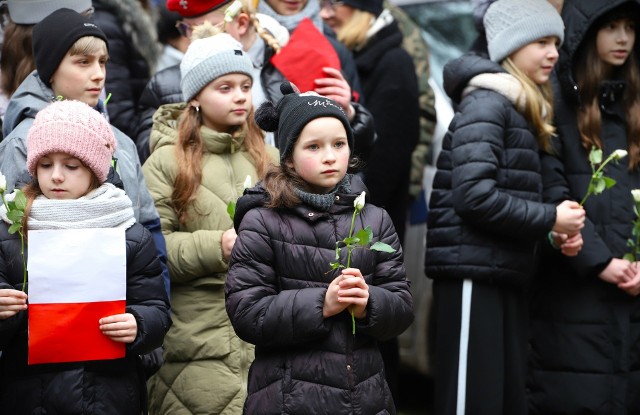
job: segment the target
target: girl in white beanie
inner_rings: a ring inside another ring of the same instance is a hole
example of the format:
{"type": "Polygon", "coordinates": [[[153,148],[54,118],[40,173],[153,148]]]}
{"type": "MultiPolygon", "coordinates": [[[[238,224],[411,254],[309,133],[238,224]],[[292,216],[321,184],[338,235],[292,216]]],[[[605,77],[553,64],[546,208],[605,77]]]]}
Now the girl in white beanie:
{"type": "Polygon", "coordinates": [[[556,10],[545,0],[497,0],[488,9],[484,18],[490,59],[468,54],[448,63],[444,71],[444,88],[459,108],[444,139],[430,201],[426,259],[426,275],[434,279],[435,345],[435,414],[527,414],[526,387],[527,291],[536,263],[536,252],[541,244],[555,243],[564,255],[576,255],[582,246],[580,230],[584,225],[585,213],[577,202],[559,200],[553,204],[543,204],[540,151],[550,150],[550,140],[554,133],[549,77],[558,58],[557,48],[564,39],[564,25],[556,10]]]}
{"type": "Polygon", "coordinates": [[[153,414],[196,413],[240,413],[246,394],[247,371],[253,358],[253,347],[242,341],[236,336],[225,312],[223,285],[236,235],[228,209],[229,204],[241,196],[247,180],[252,184],[261,179],[269,164],[278,160],[276,148],[264,144],[264,136],[253,119],[252,90],[253,64],[240,43],[225,33],[191,41],[180,65],[184,103],[162,105],[155,114],[150,140],[151,154],[143,166],[144,176],[161,218],[162,230],[167,240],[168,262],[172,282],[171,294],[175,325],[165,340],[165,363],[158,373],[150,379],[150,409],[153,414]]]}

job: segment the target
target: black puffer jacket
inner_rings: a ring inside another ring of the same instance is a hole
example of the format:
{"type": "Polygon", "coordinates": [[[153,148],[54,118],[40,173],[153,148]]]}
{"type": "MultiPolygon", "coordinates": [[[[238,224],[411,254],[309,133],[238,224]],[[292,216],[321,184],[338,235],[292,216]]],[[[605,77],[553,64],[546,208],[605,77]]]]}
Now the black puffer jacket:
{"type": "Polygon", "coordinates": [[[445,89],[454,102],[459,103],[459,108],[452,121],[443,142],[443,147],[438,160],[430,203],[426,256],[425,260],[427,277],[434,278],[476,279],[519,285],[526,283],[534,267],[534,255],[538,239],[542,240],[551,229],[556,219],[555,206],[542,203],[542,179],[538,144],[528,122],[505,95],[489,89],[476,89],[464,96],[463,91],[476,75],[505,72],[500,65],[475,55],[467,54],[447,64],[444,73],[445,89]]]}
{"type": "MultiPolygon", "coordinates": [[[[351,194],[337,194],[334,205],[328,212],[318,211],[304,204],[292,209],[269,209],[262,207],[267,196],[259,186],[246,192],[239,201],[236,213],[236,223],[240,223],[226,283],[226,308],[237,334],[244,340],[256,345],[256,356],[250,371],[248,395],[244,410],[245,414],[394,414],[395,408],[385,379],[383,361],[375,343],[399,335],[412,322],[412,302],[405,274],[400,244],[389,217],[384,210],[368,204],[356,219],[356,230],[370,225],[375,239],[390,244],[397,252],[389,254],[360,249],[353,251],[352,265],[360,269],[369,287],[369,298],[366,318],[357,322],[355,336],[351,330],[351,319],[347,312],[325,319],[322,314],[325,295],[330,282],[338,275],[338,271],[329,272],[329,263],[334,261],[336,242],[348,236],[355,197],[364,187],[359,180],[353,177],[351,194]]],[[[342,262],[346,261],[346,250],[342,250],[342,262]]]]}
{"type": "MultiPolygon", "coordinates": [[[[534,285],[531,314],[530,366],[528,384],[530,395],[530,412],[534,414],[566,413],[613,414],[640,414],[640,299],[626,294],[614,284],[604,282],[598,276],[613,258],[621,258],[630,248],[625,244],[630,236],[634,217],[631,190],[640,188],[640,171],[628,171],[627,158],[618,163],[607,164],[605,175],[617,181],[615,186],[599,195],[589,197],[584,205],[587,216],[582,233],[584,245],[577,257],[564,257],[556,252],[546,252],[534,285]]],[[[564,199],[581,200],[586,193],[592,172],[588,159],[588,151],[582,146],[577,128],[576,110],[579,90],[572,75],[573,57],[591,26],[602,14],[627,1],[565,0],[563,13],[566,29],[565,42],[561,48],[558,76],[562,86],[556,90],[555,114],[558,136],[554,142],[556,156],[543,156],[544,199],[552,204],[564,199]]],[[[627,149],[626,119],[622,100],[626,90],[624,82],[608,79],[600,86],[600,103],[602,125],[600,133],[605,157],[617,149],[627,149]]],[[[635,51],[637,57],[640,47],[636,40],[635,51]]]]}
{"type": "Polygon", "coordinates": [[[158,59],[161,49],[158,42],[154,24],[148,14],[142,7],[139,0],[92,0],[95,11],[93,18],[95,22],[104,32],[108,39],[109,45],[109,60],[106,66],[106,74],[105,91],[112,94],[107,106],[110,122],[128,136],[134,138],[136,130],[137,112],[137,106],[143,90],[150,78],[158,59]]]}
{"type": "MultiPolygon", "coordinates": [[[[150,233],[141,225],[136,223],[126,231],[127,273],[127,300],[126,311],[134,315],[138,325],[138,336],[134,342],[127,345],[125,358],[113,360],[54,364],[27,365],[27,312],[23,311],[12,317],[0,321],[0,411],[7,414],[100,414],[139,415],[146,404],[146,388],[139,355],[148,353],[161,346],[165,334],[170,327],[169,304],[161,275],[162,271],[150,233]]],[[[0,225],[0,289],[22,289],[23,275],[19,234],[8,235],[6,223],[0,225]]]]}

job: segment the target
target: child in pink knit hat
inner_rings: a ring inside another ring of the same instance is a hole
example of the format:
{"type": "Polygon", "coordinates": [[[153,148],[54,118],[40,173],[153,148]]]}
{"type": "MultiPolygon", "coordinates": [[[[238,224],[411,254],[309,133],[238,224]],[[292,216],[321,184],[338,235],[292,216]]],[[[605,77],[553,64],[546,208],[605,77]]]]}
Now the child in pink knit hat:
{"type": "MultiPolygon", "coordinates": [[[[24,270],[21,260],[21,238],[8,232],[12,222],[4,204],[0,208],[0,351],[0,385],[0,407],[7,413],[32,413],[40,411],[62,413],[104,413],[106,407],[110,413],[140,415],[146,406],[145,376],[139,363],[140,356],[160,347],[171,324],[168,299],[162,276],[162,270],[150,232],[135,220],[131,201],[124,191],[105,181],[116,146],[115,136],[106,119],[87,104],[77,101],[60,101],[50,104],[38,113],[27,135],[27,168],[35,179],[23,189],[27,201],[22,226],[22,235],[28,235],[28,230],[115,228],[121,229],[126,239],[126,305],[123,313],[96,318],[95,325],[110,341],[126,344],[126,356],[116,359],[66,363],[48,363],[45,370],[38,370],[38,364],[29,363],[28,325],[33,315],[28,314],[27,291],[23,281],[24,270]]],[[[70,329],[52,317],[51,331],[70,329]]],[[[43,287],[31,286],[27,276],[27,285],[35,292],[43,287]]],[[[92,327],[77,327],[78,332],[92,327]]],[[[77,343],[76,348],[86,347],[77,343]]]]}

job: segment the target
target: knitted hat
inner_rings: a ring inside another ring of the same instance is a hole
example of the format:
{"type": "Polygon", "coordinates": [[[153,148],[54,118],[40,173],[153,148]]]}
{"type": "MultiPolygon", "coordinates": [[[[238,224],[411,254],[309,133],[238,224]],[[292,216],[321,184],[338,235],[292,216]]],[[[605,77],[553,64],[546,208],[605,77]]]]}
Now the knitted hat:
{"type": "Polygon", "coordinates": [[[341,121],[346,131],[350,150],[353,151],[354,145],[353,133],[347,116],[341,106],[332,100],[312,92],[300,93],[296,86],[285,80],[280,87],[283,96],[276,106],[269,101],[265,102],[256,110],[255,119],[259,127],[268,132],[275,132],[277,146],[280,151],[280,159],[283,163],[291,152],[303,128],[314,119],[324,117],[334,117],[341,121]]]}
{"type": "Polygon", "coordinates": [[[232,1],[233,0],[167,0],[167,10],[178,12],[182,17],[196,17],[214,10],[232,1]]]}
{"type": "Polygon", "coordinates": [[[346,5],[348,5],[354,8],[369,12],[375,15],[375,16],[379,16],[382,12],[384,8],[382,0],[342,0],[341,2],[346,5]]]}
{"type": "Polygon", "coordinates": [[[8,11],[12,21],[18,24],[34,24],[38,23],[54,11],[61,8],[68,8],[80,13],[85,11],[92,7],[92,0],[7,0],[8,11]]]}
{"type": "Polygon", "coordinates": [[[56,152],[63,152],[76,157],[91,169],[101,183],[106,180],[111,163],[112,157],[118,145],[111,127],[103,115],[83,102],[70,100],[63,100],[54,102],[37,113],[34,121],[27,134],[27,168],[30,174],[35,177],[38,160],[45,155],[56,152]]]}
{"type": "Polygon", "coordinates": [[[564,24],[556,9],[546,0],[497,0],[489,6],[484,17],[484,23],[490,59],[495,62],[500,62],[517,50],[538,39],[549,36],[557,36],[562,44],[564,37],[564,24]]]}
{"type": "Polygon", "coordinates": [[[253,66],[252,62],[248,55],[243,52],[241,44],[227,33],[219,34],[191,42],[180,64],[181,78],[181,84],[184,100],[189,101],[199,93],[205,86],[218,77],[231,73],[240,73],[245,74],[252,78],[253,66]]]}
{"type": "Polygon", "coordinates": [[[41,79],[47,86],[51,87],[50,80],[68,51],[78,39],[87,36],[93,36],[102,39],[108,45],[107,38],[103,31],[88,18],[71,9],[64,8],[54,11],[33,27],[33,52],[36,68],[41,79]]]}

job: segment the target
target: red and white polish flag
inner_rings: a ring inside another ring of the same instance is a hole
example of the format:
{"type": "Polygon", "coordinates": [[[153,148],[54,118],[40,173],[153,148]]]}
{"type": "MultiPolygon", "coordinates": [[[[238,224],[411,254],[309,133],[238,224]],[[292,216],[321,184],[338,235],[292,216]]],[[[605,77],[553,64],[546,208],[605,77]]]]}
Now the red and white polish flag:
{"type": "Polygon", "coordinates": [[[28,319],[29,335],[28,364],[35,364],[113,359],[125,357],[125,345],[111,340],[99,330],[99,320],[105,316],[125,313],[126,291],[126,245],[124,229],[95,229],[38,230],[29,231],[28,288],[28,319]]]}

